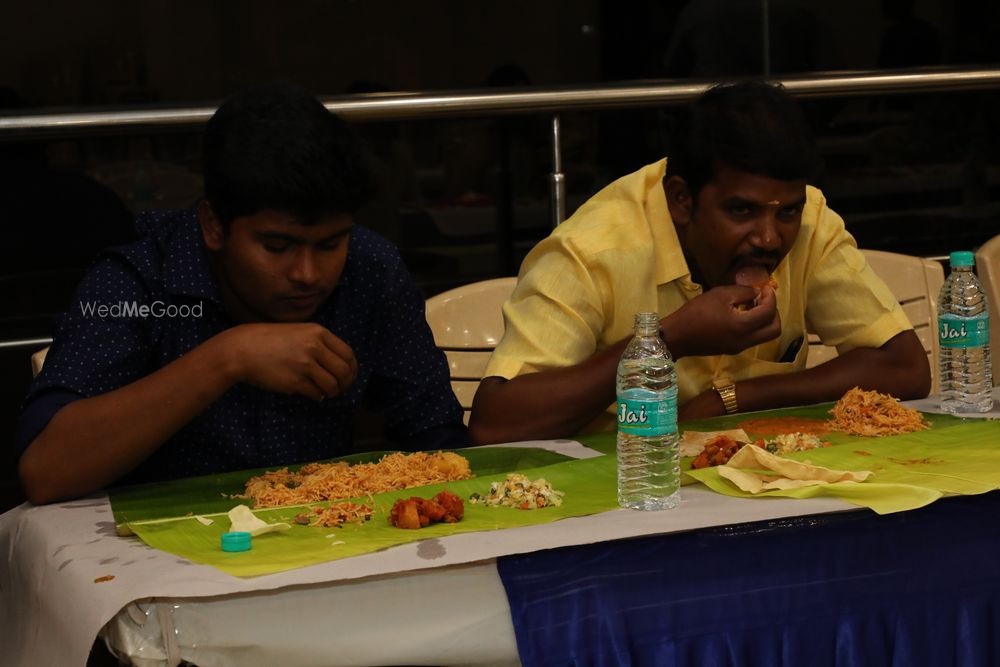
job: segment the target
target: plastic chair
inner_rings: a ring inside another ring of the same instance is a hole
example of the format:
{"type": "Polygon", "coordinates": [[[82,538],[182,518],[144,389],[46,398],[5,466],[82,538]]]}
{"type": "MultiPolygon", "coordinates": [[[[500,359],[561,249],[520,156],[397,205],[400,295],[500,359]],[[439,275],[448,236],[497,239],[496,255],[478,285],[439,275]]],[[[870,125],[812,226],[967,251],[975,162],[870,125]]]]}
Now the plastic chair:
{"type": "MultiPolygon", "coordinates": [[[[937,297],[944,280],[943,268],[939,262],[904,254],[874,250],[862,249],[862,253],[876,274],[886,283],[898,300],[910,321],[928,356],[932,377],[932,394],[939,390],[938,365],[939,351],[937,333],[937,297]]],[[[808,337],[809,346],[807,367],[813,367],[837,356],[836,348],[823,345],[817,335],[810,333],[808,337]]]]}
{"type": "Polygon", "coordinates": [[[990,344],[994,387],[1000,384],[1000,342],[1000,298],[1000,234],[985,242],[975,253],[976,272],[986,292],[991,326],[990,331],[990,344]]]}
{"type": "Polygon", "coordinates": [[[468,423],[473,399],[492,351],[503,337],[504,325],[501,308],[514,289],[517,280],[514,276],[483,281],[459,287],[431,297],[426,303],[426,317],[431,329],[437,346],[445,352],[449,365],[452,389],[464,410],[464,420],[468,423]]]}
{"type": "Polygon", "coordinates": [[[31,360],[32,376],[34,377],[38,375],[42,368],[48,351],[50,350],[48,346],[37,351],[31,355],[31,360]]]}

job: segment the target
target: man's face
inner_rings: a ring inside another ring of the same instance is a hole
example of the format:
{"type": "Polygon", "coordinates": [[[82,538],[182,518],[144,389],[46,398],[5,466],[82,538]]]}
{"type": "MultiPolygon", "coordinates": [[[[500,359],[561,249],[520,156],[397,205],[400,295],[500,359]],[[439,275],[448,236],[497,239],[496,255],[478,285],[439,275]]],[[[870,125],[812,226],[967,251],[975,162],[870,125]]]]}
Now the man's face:
{"type": "Polygon", "coordinates": [[[325,217],[315,224],[302,225],[291,214],[269,210],[235,218],[227,231],[223,229],[206,203],[198,209],[206,244],[213,253],[213,264],[226,304],[236,321],[295,322],[308,320],[337,285],[346,263],[352,219],[350,213],[325,217]]]}
{"type": "Polygon", "coordinates": [[[763,283],[794,244],[801,222],[802,209],[806,199],[805,180],[785,181],[746,172],[719,164],[711,181],[692,199],[683,178],[671,177],[666,183],[668,203],[693,279],[707,289],[720,285],[737,284],[758,284],[763,274],[763,283]]]}

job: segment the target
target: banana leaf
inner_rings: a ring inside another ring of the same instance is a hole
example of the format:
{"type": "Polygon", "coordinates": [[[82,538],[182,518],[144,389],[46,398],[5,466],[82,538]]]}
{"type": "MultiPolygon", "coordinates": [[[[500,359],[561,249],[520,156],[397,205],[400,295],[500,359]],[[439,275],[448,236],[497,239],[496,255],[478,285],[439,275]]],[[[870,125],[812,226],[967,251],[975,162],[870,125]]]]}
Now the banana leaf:
{"type": "MultiPolygon", "coordinates": [[[[372,552],[413,541],[461,533],[533,525],[617,508],[616,489],[615,434],[603,433],[578,438],[583,443],[608,455],[579,461],[540,449],[495,448],[462,450],[477,477],[473,479],[375,495],[375,512],[369,522],[326,528],[293,525],[290,531],[257,536],[250,552],[230,553],[220,551],[221,535],[229,529],[227,511],[240,502],[228,497],[243,491],[245,481],[262,469],[112,490],[111,499],[116,522],[127,524],[145,543],[196,562],[212,565],[236,576],[256,576],[372,552]],[[486,494],[492,481],[500,481],[515,470],[533,479],[543,477],[565,494],[563,506],[526,510],[467,504],[465,517],[457,524],[437,524],[418,530],[401,530],[388,524],[388,513],[396,499],[417,495],[427,498],[445,488],[466,499],[473,493],[486,494]],[[194,518],[199,515],[214,520],[205,526],[194,518]]],[[[938,415],[924,415],[933,427],[928,431],[882,438],[865,438],[838,433],[824,436],[833,446],[788,456],[832,468],[874,471],[873,480],[861,484],[839,483],[752,495],[740,491],[713,469],[690,470],[691,458],[682,459],[681,468],[688,476],[725,495],[744,497],[833,495],[883,513],[920,507],[945,494],[977,494],[1000,487],[1000,423],[938,415]]],[[[783,417],[828,418],[829,404],[729,416],[681,424],[679,429],[704,431],[729,429],[750,418],[783,417]]],[[[281,508],[254,511],[264,522],[291,522],[303,508],[281,508]]],[[[377,460],[385,451],[345,457],[350,463],[377,460]]]]}
{"type": "MultiPolygon", "coordinates": [[[[230,496],[243,493],[247,479],[278,467],[236,471],[220,474],[113,488],[108,492],[116,525],[121,528],[132,522],[180,516],[208,514],[227,511],[241,501],[234,501],[230,496]]],[[[569,460],[571,458],[545,449],[529,448],[492,447],[456,450],[468,459],[475,475],[486,475],[546,465],[569,460]]],[[[345,461],[351,464],[377,461],[390,451],[375,451],[355,454],[326,461],[345,461]]],[[[291,470],[297,470],[300,466],[287,466],[291,470]]]]}
{"type": "MultiPolygon", "coordinates": [[[[831,495],[855,504],[868,507],[881,514],[917,508],[930,503],[943,495],[973,495],[1000,488],[1000,423],[983,419],[964,419],[949,415],[923,414],[932,427],[928,430],[893,436],[868,438],[833,432],[821,437],[831,443],[830,447],[789,454],[785,457],[830,468],[855,471],[868,470],[875,474],[865,483],[845,482],[754,494],[744,492],[719,475],[715,467],[691,471],[689,460],[681,462],[685,474],[717,492],[736,497],[763,497],[774,496],[804,498],[819,495],[831,495]]],[[[827,418],[832,403],[805,407],[723,417],[683,424],[682,428],[704,431],[738,428],[739,423],[750,418],[791,417],[827,418]]]]}
{"type": "MultiPolygon", "coordinates": [[[[369,521],[358,524],[346,524],[338,528],[313,527],[294,524],[294,518],[303,508],[279,508],[254,511],[255,515],[268,523],[284,522],[293,524],[287,532],[265,534],[253,538],[251,551],[234,553],[220,551],[221,535],[229,530],[230,522],[224,511],[199,515],[214,521],[211,525],[204,525],[193,516],[185,516],[186,505],[175,506],[173,517],[129,521],[129,527],[146,544],[198,563],[212,565],[234,576],[257,576],[372,552],[410,542],[460,533],[542,524],[564,518],[597,513],[617,507],[615,459],[603,456],[584,460],[576,460],[519,470],[533,480],[542,477],[565,494],[563,505],[530,510],[465,503],[465,517],[456,524],[436,524],[417,530],[399,529],[388,524],[388,513],[396,499],[417,495],[427,498],[445,488],[465,499],[474,493],[487,494],[491,482],[504,480],[509,467],[503,473],[481,474],[472,479],[374,495],[375,512],[369,521]]],[[[139,504],[132,495],[133,506],[148,508],[146,498],[139,504]]],[[[239,502],[229,500],[222,503],[227,511],[239,502]]],[[[208,480],[202,480],[202,488],[207,489],[211,486],[208,480]]],[[[119,507],[115,516],[128,514],[119,507]]]]}

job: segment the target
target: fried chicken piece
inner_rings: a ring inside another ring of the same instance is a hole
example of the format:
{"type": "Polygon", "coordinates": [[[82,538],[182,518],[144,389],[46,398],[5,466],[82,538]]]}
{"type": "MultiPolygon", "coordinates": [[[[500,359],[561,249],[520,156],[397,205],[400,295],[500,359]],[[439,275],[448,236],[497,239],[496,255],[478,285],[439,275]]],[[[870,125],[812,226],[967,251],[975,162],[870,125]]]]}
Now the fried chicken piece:
{"type": "Polygon", "coordinates": [[[426,499],[414,496],[408,499],[398,499],[394,504],[391,510],[389,519],[391,524],[399,528],[412,529],[424,527],[433,523],[445,522],[454,523],[460,520],[464,514],[464,505],[461,498],[447,491],[442,491],[432,499],[426,499]]]}
{"type": "Polygon", "coordinates": [[[433,498],[436,502],[445,508],[447,512],[444,521],[451,523],[456,522],[462,519],[464,515],[464,504],[462,498],[444,489],[433,498]]]}
{"type": "Polygon", "coordinates": [[[431,522],[441,522],[447,513],[447,509],[443,506],[434,500],[419,498],[418,511],[422,516],[427,516],[431,522]]]}
{"type": "Polygon", "coordinates": [[[412,499],[398,499],[393,506],[390,512],[390,521],[393,526],[405,529],[417,529],[421,527],[421,523],[417,503],[412,499]]]}
{"type": "Polygon", "coordinates": [[[697,469],[725,464],[741,448],[746,444],[735,440],[726,435],[722,435],[706,443],[704,450],[692,461],[691,468],[697,469]]]}

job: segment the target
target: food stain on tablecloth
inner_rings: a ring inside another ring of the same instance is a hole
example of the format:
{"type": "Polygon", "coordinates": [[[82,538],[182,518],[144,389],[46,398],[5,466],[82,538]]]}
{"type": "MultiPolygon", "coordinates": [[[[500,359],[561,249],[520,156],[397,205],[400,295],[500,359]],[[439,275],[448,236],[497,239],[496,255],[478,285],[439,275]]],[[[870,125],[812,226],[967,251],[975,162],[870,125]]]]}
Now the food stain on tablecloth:
{"type": "Polygon", "coordinates": [[[437,539],[430,539],[418,543],[417,552],[418,557],[429,560],[433,560],[441,558],[446,555],[447,551],[443,543],[437,539]]]}

